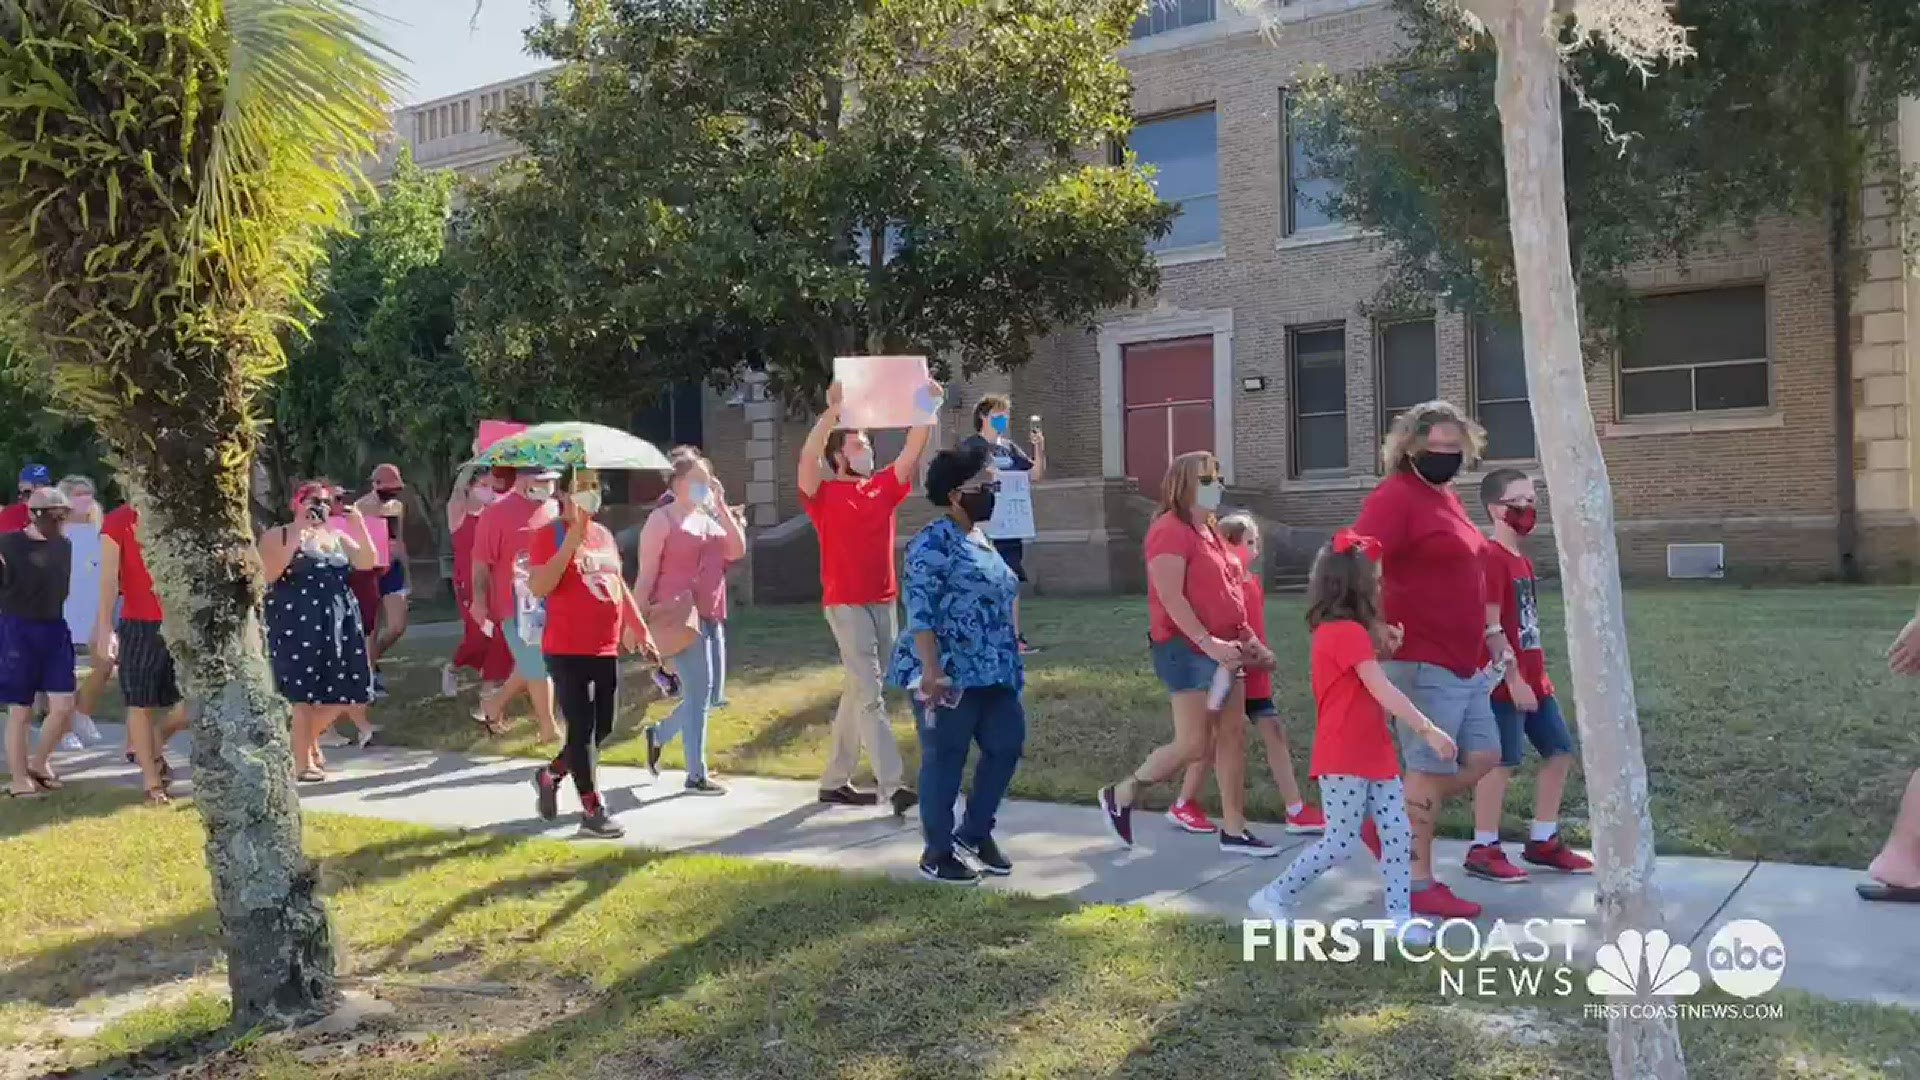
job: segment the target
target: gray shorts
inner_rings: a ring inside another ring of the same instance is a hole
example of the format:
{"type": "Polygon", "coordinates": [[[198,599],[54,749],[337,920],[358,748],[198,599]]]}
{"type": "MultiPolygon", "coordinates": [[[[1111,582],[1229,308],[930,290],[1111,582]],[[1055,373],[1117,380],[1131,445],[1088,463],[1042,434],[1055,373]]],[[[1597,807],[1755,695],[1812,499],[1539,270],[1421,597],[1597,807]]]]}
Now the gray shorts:
{"type": "Polygon", "coordinates": [[[1460,760],[1477,751],[1498,755],[1501,748],[1498,726],[1493,715],[1490,696],[1494,683],[1490,676],[1482,673],[1463,679],[1446,668],[1431,664],[1405,661],[1387,661],[1381,664],[1390,681],[1456,743],[1460,759],[1440,759],[1407,725],[1395,723],[1406,768],[1411,771],[1436,775],[1453,775],[1460,770],[1460,760]]]}

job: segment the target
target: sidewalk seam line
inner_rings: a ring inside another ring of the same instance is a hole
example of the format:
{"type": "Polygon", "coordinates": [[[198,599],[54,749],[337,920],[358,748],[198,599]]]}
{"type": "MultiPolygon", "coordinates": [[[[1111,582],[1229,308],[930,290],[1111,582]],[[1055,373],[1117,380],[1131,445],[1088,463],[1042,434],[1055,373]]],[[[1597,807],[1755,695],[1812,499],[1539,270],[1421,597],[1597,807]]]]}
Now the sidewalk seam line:
{"type": "Polygon", "coordinates": [[[1756,858],[1752,861],[1739,881],[1734,885],[1716,908],[1706,916],[1686,942],[1690,949],[1705,932],[1707,927],[1729,906],[1737,895],[1757,872],[1762,861],[1756,858]]]}

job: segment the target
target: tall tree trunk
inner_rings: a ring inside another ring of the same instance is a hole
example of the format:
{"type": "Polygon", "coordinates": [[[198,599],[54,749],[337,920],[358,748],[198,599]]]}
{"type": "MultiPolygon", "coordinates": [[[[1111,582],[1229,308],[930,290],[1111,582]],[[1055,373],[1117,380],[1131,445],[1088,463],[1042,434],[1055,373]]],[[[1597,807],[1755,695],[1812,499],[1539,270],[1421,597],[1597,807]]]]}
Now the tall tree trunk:
{"type": "MultiPolygon", "coordinates": [[[[1607,941],[1626,929],[1650,930],[1663,926],[1655,884],[1654,836],[1625,626],[1610,484],[1590,408],[1582,359],[1578,300],[1570,255],[1564,183],[1560,59],[1555,40],[1555,0],[1487,0],[1474,6],[1497,39],[1499,56],[1498,104],[1503,126],[1509,207],[1532,414],[1550,496],[1567,613],[1567,636],[1597,861],[1597,900],[1607,941]]],[[[1686,1072],[1677,1026],[1673,1019],[1610,1019],[1607,1039],[1615,1078],[1679,1080],[1686,1072]]]]}
{"type": "Polygon", "coordinates": [[[264,651],[261,567],[247,519],[253,440],[240,393],[236,393],[210,416],[154,406],[134,409],[111,434],[132,481],[142,543],[167,615],[162,629],[187,694],[203,704],[192,730],[194,795],[207,831],[206,854],[227,954],[235,1026],[280,1027],[324,1014],[335,999],[335,970],[330,924],[316,891],[316,871],[303,854],[301,815],[293,786],[288,706],[275,690],[264,651]]]}

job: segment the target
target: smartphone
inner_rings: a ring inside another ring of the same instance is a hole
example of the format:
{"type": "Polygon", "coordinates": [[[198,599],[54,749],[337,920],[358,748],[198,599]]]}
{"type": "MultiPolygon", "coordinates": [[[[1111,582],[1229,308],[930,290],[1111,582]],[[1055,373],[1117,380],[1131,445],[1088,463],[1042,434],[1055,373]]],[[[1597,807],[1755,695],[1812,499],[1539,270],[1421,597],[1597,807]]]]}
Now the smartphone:
{"type": "Polygon", "coordinates": [[[652,678],[657,688],[668,698],[677,698],[681,696],[681,681],[677,675],[662,669],[655,669],[652,678]]]}
{"type": "Polygon", "coordinates": [[[1031,415],[1029,421],[1029,427],[1028,432],[1030,438],[1041,433],[1041,417],[1038,415],[1031,415]]]}

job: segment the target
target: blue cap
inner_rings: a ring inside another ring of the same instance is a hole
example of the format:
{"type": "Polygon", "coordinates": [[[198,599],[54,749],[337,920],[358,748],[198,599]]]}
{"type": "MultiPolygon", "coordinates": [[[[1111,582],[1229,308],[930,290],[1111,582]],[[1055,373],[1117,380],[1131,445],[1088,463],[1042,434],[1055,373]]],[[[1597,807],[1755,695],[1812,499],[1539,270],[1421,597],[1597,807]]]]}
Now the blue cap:
{"type": "Polygon", "coordinates": [[[41,464],[30,464],[23,468],[19,475],[19,483],[32,485],[38,487],[51,487],[54,482],[50,469],[46,466],[41,464]]]}

